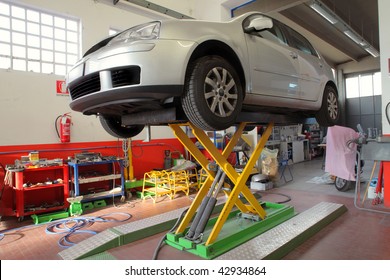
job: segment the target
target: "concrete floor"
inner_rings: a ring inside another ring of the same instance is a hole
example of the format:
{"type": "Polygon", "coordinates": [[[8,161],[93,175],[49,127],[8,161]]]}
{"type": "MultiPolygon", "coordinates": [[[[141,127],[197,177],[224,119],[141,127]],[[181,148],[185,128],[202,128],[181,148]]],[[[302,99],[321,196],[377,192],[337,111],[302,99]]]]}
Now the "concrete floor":
{"type": "MultiPolygon", "coordinates": [[[[285,200],[287,196],[291,198],[288,204],[293,205],[297,212],[302,212],[323,201],[343,204],[348,208],[347,212],[291,252],[284,256],[284,260],[390,260],[390,218],[388,214],[357,209],[354,205],[354,189],[347,192],[338,192],[332,183],[318,183],[319,179],[324,177],[325,173],[322,169],[322,158],[315,159],[290,166],[294,181],[286,183],[280,181],[276,188],[261,193],[263,201],[279,202],[285,200]]],[[[31,220],[26,219],[22,222],[17,222],[15,217],[3,217],[0,228],[4,235],[0,242],[0,259],[5,260],[57,260],[62,258],[57,254],[65,249],[59,245],[61,235],[45,233],[47,225],[33,225],[31,220]]],[[[105,207],[92,210],[83,214],[82,217],[98,217],[102,215],[110,215],[111,219],[116,221],[102,223],[96,222],[89,225],[88,230],[99,232],[112,227],[191,205],[194,193],[189,196],[179,194],[172,200],[161,198],[155,205],[151,199],[145,201],[135,198],[130,199],[124,203],[115,202],[105,207]],[[124,221],[127,213],[131,218],[124,221]]],[[[147,260],[152,258],[155,249],[163,234],[148,237],[143,243],[138,242],[110,250],[110,254],[117,259],[125,260],[130,259],[147,260]]],[[[158,259],[198,259],[194,255],[164,246],[159,253],[158,259]]],[[[364,207],[378,211],[390,211],[382,206],[371,206],[371,200],[366,199],[364,207]]],[[[77,243],[91,236],[90,234],[79,234],[71,238],[73,243],[77,243]]],[[[372,164],[366,163],[362,177],[369,178],[371,171],[372,164]]],[[[362,184],[362,192],[367,184],[362,184]]],[[[286,178],[290,174],[286,173],[286,178]]]]}

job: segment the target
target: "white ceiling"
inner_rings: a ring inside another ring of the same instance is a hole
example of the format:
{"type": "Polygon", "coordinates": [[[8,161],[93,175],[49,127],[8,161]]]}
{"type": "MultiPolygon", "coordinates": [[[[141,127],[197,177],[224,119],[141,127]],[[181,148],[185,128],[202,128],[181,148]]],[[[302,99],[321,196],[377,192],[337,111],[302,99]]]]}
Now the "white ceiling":
{"type": "MultiPolygon", "coordinates": [[[[320,52],[331,66],[338,69],[351,72],[371,71],[380,69],[380,62],[379,58],[375,59],[365,50],[354,42],[335,26],[340,27],[341,22],[344,29],[344,27],[354,31],[359,36],[379,51],[378,0],[315,0],[326,7],[341,20],[338,24],[333,25],[326,20],[312,9],[311,10],[310,5],[314,0],[258,0],[254,1],[248,1],[248,4],[240,6],[233,10],[235,16],[251,11],[258,11],[268,14],[290,26],[306,36],[320,52]]],[[[190,18],[188,16],[146,0],[124,0],[127,2],[164,15],[179,18],[190,18]]],[[[228,7],[225,4],[225,8],[231,9],[233,5],[242,3],[242,0],[230,0],[228,7]]],[[[116,0],[100,0],[109,2],[115,5],[116,0]]],[[[118,6],[121,6],[120,1],[118,6]]]]}
{"type": "MultiPolygon", "coordinates": [[[[283,0],[257,0],[235,11],[235,16],[250,11],[258,11],[268,13],[283,22],[293,27],[306,36],[324,56],[330,64],[336,66],[347,63],[351,61],[360,62],[371,55],[313,10],[308,5],[313,1],[283,0]]],[[[343,21],[349,28],[353,30],[377,50],[379,50],[378,4],[376,0],[322,0],[321,3],[327,7],[343,21]]],[[[378,70],[379,68],[379,59],[378,61],[378,70]]]]}

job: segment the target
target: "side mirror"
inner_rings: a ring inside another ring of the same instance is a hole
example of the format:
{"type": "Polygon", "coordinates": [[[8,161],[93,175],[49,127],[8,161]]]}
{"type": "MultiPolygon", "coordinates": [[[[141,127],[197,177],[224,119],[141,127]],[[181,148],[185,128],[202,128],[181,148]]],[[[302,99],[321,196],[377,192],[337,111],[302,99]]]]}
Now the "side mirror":
{"type": "Polygon", "coordinates": [[[250,21],[248,25],[244,30],[248,33],[254,31],[260,31],[266,29],[272,28],[273,27],[273,23],[272,19],[267,17],[261,16],[259,16],[250,21]]]}

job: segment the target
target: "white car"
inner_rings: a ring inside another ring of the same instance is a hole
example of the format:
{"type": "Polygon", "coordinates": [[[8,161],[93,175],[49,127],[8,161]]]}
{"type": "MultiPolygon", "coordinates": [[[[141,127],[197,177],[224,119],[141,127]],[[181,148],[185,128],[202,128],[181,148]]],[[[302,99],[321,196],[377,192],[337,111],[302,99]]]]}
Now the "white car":
{"type": "Polygon", "coordinates": [[[228,22],[210,22],[194,20],[181,20],[173,19],[146,23],[131,28],[104,40],[92,47],[69,72],[66,79],[71,98],[70,108],[86,115],[99,115],[102,125],[108,133],[119,138],[130,138],[141,132],[145,125],[167,124],[184,120],[188,120],[200,128],[206,130],[223,130],[237,123],[238,116],[243,112],[271,113],[315,117],[321,126],[332,126],[338,122],[340,111],[338,100],[338,93],[331,68],[305,37],[284,24],[261,13],[253,12],[235,18],[228,22]]]}

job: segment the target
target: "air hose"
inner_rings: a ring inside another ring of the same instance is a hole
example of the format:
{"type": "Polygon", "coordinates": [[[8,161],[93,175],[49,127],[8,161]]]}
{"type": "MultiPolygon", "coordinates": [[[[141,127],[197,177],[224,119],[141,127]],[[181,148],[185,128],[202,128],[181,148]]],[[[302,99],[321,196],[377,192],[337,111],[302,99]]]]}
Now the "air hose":
{"type": "MultiPolygon", "coordinates": [[[[158,254],[161,248],[163,247],[165,239],[166,239],[166,233],[160,240],[155,250],[153,255],[152,260],[157,260],[158,254]]],[[[174,232],[179,224],[182,220],[189,209],[190,208],[186,208],[181,214],[174,225],[169,231],[168,233],[170,233],[174,232]]]]}
{"type": "Polygon", "coordinates": [[[97,232],[90,230],[82,230],[83,228],[88,227],[92,225],[96,222],[124,222],[130,219],[133,215],[126,213],[119,212],[115,213],[107,214],[96,217],[78,217],[67,219],[52,223],[46,227],[46,234],[66,234],[58,240],[58,245],[64,248],[68,248],[76,244],[70,241],[70,237],[75,234],[90,234],[94,235],[97,232]],[[109,216],[118,215],[118,214],[126,217],[121,220],[103,218],[109,216]]]}

